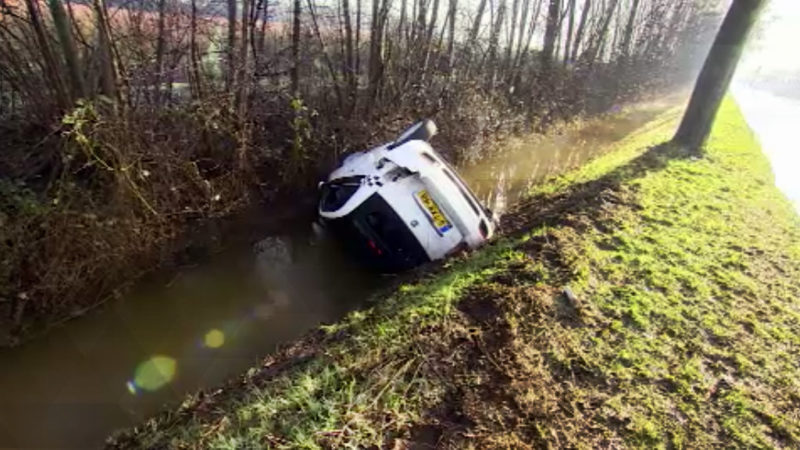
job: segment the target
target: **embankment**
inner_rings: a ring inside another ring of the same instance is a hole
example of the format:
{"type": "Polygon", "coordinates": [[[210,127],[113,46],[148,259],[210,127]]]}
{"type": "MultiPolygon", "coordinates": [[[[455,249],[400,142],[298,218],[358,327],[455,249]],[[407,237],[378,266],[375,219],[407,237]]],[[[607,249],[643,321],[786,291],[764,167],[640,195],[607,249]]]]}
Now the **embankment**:
{"type": "Polygon", "coordinates": [[[406,448],[418,443],[442,447],[633,447],[676,446],[796,447],[800,442],[798,349],[800,338],[800,219],[775,187],[768,163],[732,100],[725,104],[704,155],[691,155],[665,144],[678,118],[677,110],[663,115],[622,141],[616,150],[571,173],[537,186],[526,201],[504,219],[506,235],[482,251],[451,261],[377,301],[372,309],[353,313],[341,323],[322,328],[267,359],[224,387],[195,394],[179,406],[109,440],[109,446],[121,448],[261,448],[369,447],[406,448]]]}

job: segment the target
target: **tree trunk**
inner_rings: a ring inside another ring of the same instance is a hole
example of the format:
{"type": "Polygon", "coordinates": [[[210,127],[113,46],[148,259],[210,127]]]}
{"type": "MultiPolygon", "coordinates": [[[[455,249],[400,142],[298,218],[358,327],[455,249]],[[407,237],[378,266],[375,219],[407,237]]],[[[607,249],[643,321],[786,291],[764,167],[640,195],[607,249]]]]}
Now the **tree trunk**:
{"type": "Polygon", "coordinates": [[[235,63],[236,41],[236,27],[237,5],[237,0],[227,0],[228,12],[228,35],[226,53],[226,70],[224,75],[225,79],[225,86],[227,91],[230,92],[235,79],[235,63]]]}
{"type": "Polygon", "coordinates": [[[347,93],[348,101],[347,110],[347,115],[353,112],[357,87],[356,83],[357,81],[355,71],[353,32],[350,10],[349,0],[342,0],[342,11],[344,19],[345,33],[345,56],[344,61],[345,69],[344,78],[348,86],[347,93]]]}
{"type": "Polygon", "coordinates": [[[359,101],[359,91],[361,68],[361,44],[362,12],[362,0],[356,0],[356,21],[355,44],[355,62],[354,73],[353,102],[351,110],[351,114],[355,113],[358,109],[359,101]]]}
{"type": "Polygon", "coordinates": [[[611,22],[618,4],[618,0],[611,0],[605,14],[603,15],[601,25],[587,51],[587,61],[590,68],[594,63],[598,56],[603,54],[602,49],[605,47],[611,22]]]}
{"type": "Polygon", "coordinates": [[[520,5],[519,0],[513,0],[512,4],[511,15],[508,28],[507,41],[505,54],[503,64],[503,69],[506,73],[511,64],[511,59],[515,40],[518,22],[518,17],[520,5]]]}
{"type": "Polygon", "coordinates": [[[431,17],[425,34],[424,55],[422,75],[422,79],[424,80],[428,68],[432,46],[433,37],[437,19],[438,18],[439,0],[433,0],[433,5],[431,13],[431,17]]]}
{"type": "Polygon", "coordinates": [[[431,17],[428,26],[426,36],[426,45],[429,47],[432,41],[434,31],[438,17],[439,4],[439,0],[433,0],[433,4],[431,13],[431,17]]]}
{"type": "Polygon", "coordinates": [[[569,58],[573,61],[576,61],[578,57],[580,46],[582,42],[587,22],[592,0],[585,0],[581,14],[581,16],[575,38],[573,45],[572,54],[569,58]]]}
{"type": "Polygon", "coordinates": [[[293,17],[292,46],[292,65],[290,77],[291,77],[291,92],[294,97],[299,97],[299,69],[300,61],[299,54],[300,42],[301,8],[301,0],[294,0],[293,17]]]}
{"type": "Polygon", "coordinates": [[[111,41],[108,23],[106,19],[105,5],[103,0],[94,0],[93,4],[96,16],[98,37],[99,41],[98,44],[100,56],[101,88],[104,95],[110,98],[116,97],[117,93],[116,82],[117,76],[113,52],[111,46],[111,41]]]}
{"type": "MultiPolygon", "coordinates": [[[[85,36],[81,29],[80,24],[76,19],[74,11],[72,2],[66,2],[66,10],[68,14],[69,21],[72,25],[72,29],[75,39],[82,45],[86,48],[91,46],[85,36]]],[[[83,86],[86,88],[88,86],[83,86]]],[[[85,83],[85,76],[84,81],[85,83]]]]}
{"type": "Polygon", "coordinates": [[[85,88],[77,49],[74,42],[70,27],[70,23],[63,5],[60,0],[49,0],[48,3],[64,57],[66,63],[74,98],[80,98],[86,95],[85,88]]]}
{"type": "Polygon", "coordinates": [[[239,147],[237,153],[237,160],[239,172],[244,174],[248,172],[247,151],[249,146],[250,138],[249,123],[247,119],[248,112],[249,78],[248,49],[249,44],[248,39],[250,35],[249,28],[251,23],[249,10],[251,5],[251,0],[244,0],[242,3],[241,26],[241,43],[239,49],[236,83],[235,86],[236,91],[235,102],[237,109],[238,120],[240,128],[239,133],[239,147]]]}
{"type": "Polygon", "coordinates": [[[527,52],[530,47],[533,35],[535,34],[538,18],[540,14],[542,5],[544,0],[537,0],[536,6],[530,19],[530,23],[524,45],[518,47],[517,55],[515,56],[512,74],[512,78],[515,78],[519,76],[520,70],[524,63],[527,56],[527,52]]]}
{"type": "Polygon", "coordinates": [[[635,23],[638,10],[640,4],[640,0],[633,0],[633,2],[626,26],[620,51],[622,60],[626,62],[630,54],[630,48],[632,41],[635,23]]]}
{"type": "Polygon", "coordinates": [[[67,109],[72,106],[62,82],[59,66],[50,46],[44,25],[41,19],[41,15],[38,2],[35,0],[26,0],[25,2],[29,16],[29,19],[35,35],[39,50],[42,56],[45,75],[55,92],[57,100],[58,107],[62,109],[67,109]]]}
{"type": "Polygon", "coordinates": [[[156,44],[155,67],[155,73],[153,78],[154,98],[155,105],[159,105],[161,98],[161,89],[163,72],[164,68],[163,61],[166,46],[165,25],[165,14],[166,0],[159,0],[158,7],[157,35],[156,44]]]}
{"type": "Polygon", "coordinates": [[[456,16],[458,4],[458,0],[449,0],[449,10],[448,14],[450,18],[448,25],[447,62],[448,60],[447,67],[451,69],[449,74],[452,74],[452,68],[454,64],[455,33],[456,16]]]}
{"type": "Polygon", "coordinates": [[[190,36],[190,47],[191,69],[194,92],[197,98],[203,98],[203,91],[202,82],[199,65],[199,59],[197,43],[197,7],[196,0],[191,0],[191,13],[190,36]]]}
{"type": "Polygon", "coordinates": [[[259,20],[262,12],[265,8],[265,0],[251,0],[251,9],[249,19],[249,39],[250,43],[249,47],[250,49],[252,60],[253,75],[255,76],[258,72],[259,54],[259,43],[257,33],[259,20]]]}
{"type": "Polygon", "coordinates": [[[696,83],[691,99],[679,128],[672,142],[698,153],[709,136],[715,117],[732,79],[748,37],[763,7],[768,2],[765,0],[734,0],[723,22],[696,83]]]}
{"type": "Polygon", "coordinates": [[[257,66],[257,70],[261,71],[261,58],[264,53],[266,38],[267,26],[269,19],[269,0],[264,0],[263,13],[261,14],[262,20],[260,28],[258,41],[257,46],[259,56],[256,61],[257,66]]]}
{"type": "Polygon", "coordinates": [[[472,26],[467,44],[468,51],[474,44],[480,30],[483,15],[485,11],[486,7],[487,0],[481,0],[479,4],[477,13],[472,26]]]}
{"type": "Polygon", "coordinates": [[[574,32],[576,2],[577,0],[569,0],[568,8],[566,14],[568,18],[568,26],[567,33],[565,41],[565,45],[564,56],[563,61],[565,65],[569,63],[571,54],[571,49],[572,39],[574,32]]]}
{"type": "Polygon", "coordinates": [[[407,0],[401,0],[401,4],[400,15],[397,28],[398,39],[401,46],[405,39],[407,39],[406,32],[407,10],[407,0]]]}
{"type": "Polygon", "coordinates": [[[240,109],[240,116],[244,116],[245,105],[248,92],[247,92],[249,77],[248,51],[249,41],[250,12],[251,0],[244,0],[242,3],[241,26],[241,42],[239,48],[239,53],[237,61],[236,80],[236,103],[240,109]]]}
{"type": "Polygon", "coordinates": [[[530,9],[530,4],[531,0],[523,0],[522,10],[520,16],[519,15],[518,32],[516,50],[513,54],[514,55],[512,60],[510,63],[510,68],[513,69],[515,65],[523,45],[525,34],[526,26],[530,9]]]}
{"type": "Polygon", "coordinates": [[[325,43],[322,36],[314,4],[314,0],[307,0],[307,5],[308,11],[311,21],[312,28],[319,44],[323,59],[333,82],[334,91],[336,96],[338,106],[340,110],[344,110],[344,104],[342,92],[338,76],[330,57],[328,54],[325,43]]]}
{"type": "Polygon", "coordinates": [[[541,55],[542,66],[546,69],[549,68],[553,58],[557,36],[559,28],[560,20],[561,0],[550,0],[543,49],[541,55]]]}
{"type": "Polygon", "coordinates": [[[507,0],[500,0],[496,18],[492,27],[489,46],[488,57],[488,66],[490,74],[489,80],[490,84],[490,90],[494,88],[496,74],[498,69],[497,58],[497,52],[499,45],[499,38],[503,24],[505,23],[505,18],[507,6],[507,0]]]}
{"type": "Polygon", "coordinates": [[[384,70],[383,53],[383,48],[384,30],[389,7],[388,0],[373,0],[372,17],[372,25],[370,39],[370,54],[368,82],[367,107],[367,114],[370,114],[378,96],[384,70]]]}

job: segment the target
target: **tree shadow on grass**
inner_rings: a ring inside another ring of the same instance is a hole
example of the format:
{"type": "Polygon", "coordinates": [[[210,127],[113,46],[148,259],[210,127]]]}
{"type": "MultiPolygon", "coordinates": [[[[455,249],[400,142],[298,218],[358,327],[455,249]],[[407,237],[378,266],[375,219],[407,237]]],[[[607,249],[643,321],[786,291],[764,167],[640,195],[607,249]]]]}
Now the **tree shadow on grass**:
{"type": "MultiPolygon", "coordinates": [[[[526,233],[530,230],[550,226],[573,224],[570,218],[579,215],[590,218],[602,231],[602,224],[598,222],[599,214],[610,204],[628,204],[618,193],[621,186],[634,180],[665,168],[671,160],[688,158],[696,156],[696,154],[668,141],[652,147],[629,162],[596,179],[574,185],[564,191],[553,194],[544,194],[536,195],[520,203],[515,210],[502,218],[501,227],[508,236],[515,237],[526,233]]],[[[640,205],[628,205],[638,209],[640,205]]]]}

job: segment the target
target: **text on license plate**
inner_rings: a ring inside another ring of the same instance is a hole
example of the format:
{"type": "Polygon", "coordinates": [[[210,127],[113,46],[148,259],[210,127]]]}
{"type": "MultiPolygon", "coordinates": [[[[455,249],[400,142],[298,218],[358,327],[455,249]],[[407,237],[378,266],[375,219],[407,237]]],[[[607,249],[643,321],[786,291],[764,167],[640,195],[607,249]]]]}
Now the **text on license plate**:
{"type": "Polygon", "coordinates": [[[420,202],[430,215],[434,226],[441,234],[452,228],[451,224],[441,211],[437,204],[433,200],[427,190],[420,190],[415,194],[420,202]]]}

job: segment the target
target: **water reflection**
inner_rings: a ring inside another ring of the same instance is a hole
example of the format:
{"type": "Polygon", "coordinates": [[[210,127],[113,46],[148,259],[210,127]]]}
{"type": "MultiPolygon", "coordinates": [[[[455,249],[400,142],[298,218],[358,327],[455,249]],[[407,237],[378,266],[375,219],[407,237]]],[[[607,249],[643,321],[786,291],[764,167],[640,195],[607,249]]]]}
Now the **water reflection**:
{"type": "Polygon", "coordinates": [[[496,213],[503,213],[523,196],[538,182],[545,178],[575,167],[600,154],[615,143],[646,123],[675,103],[675,98],[641,104],[626,112],[617,105],[609,115],[566,126],[552,134],[527,136],[523,139],[510,137],[495,152],[461,169],[461,173],[481,200],[496,213]]]}
{"type": "Polygon", "coordinates": [[[142,285],[124,301],[114,302],[93,315],[74,321],[18,349],[0,351],[0,446],[97,448],[114,429],[134,424],[157,412],[163,405],[179,401],[189,391],[216,385],[244,370],[282,343],[297,337],[319,323],[335,321],[361,303],[382,282],[341,255],[334,244],[312,244],[311,236],[294,223],[286,226],[299,232],[262,239],[254,246],[244,244],[214,258],[209,264],[183,271],[165,287],[163,283],[142,285]]]}

